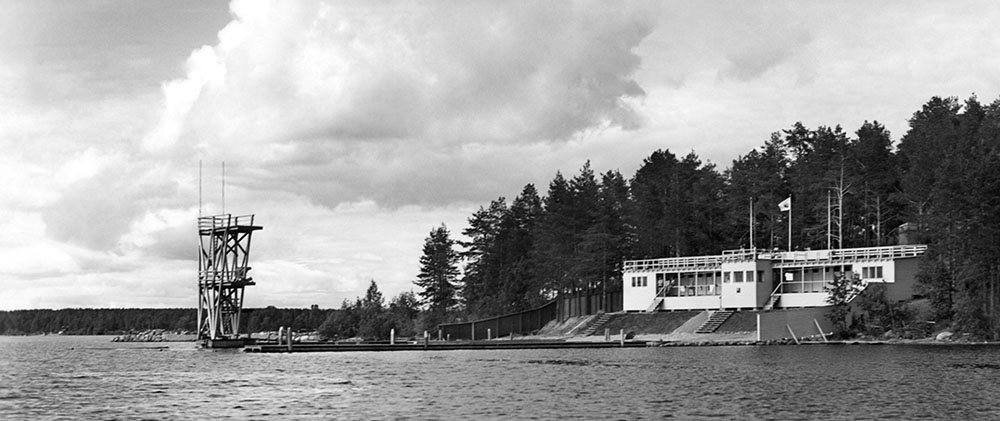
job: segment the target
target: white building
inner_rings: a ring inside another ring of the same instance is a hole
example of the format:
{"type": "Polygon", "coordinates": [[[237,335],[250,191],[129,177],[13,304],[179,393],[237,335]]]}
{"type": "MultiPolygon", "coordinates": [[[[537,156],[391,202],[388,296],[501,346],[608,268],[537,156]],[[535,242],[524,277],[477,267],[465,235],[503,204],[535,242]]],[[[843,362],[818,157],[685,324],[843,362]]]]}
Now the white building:
{"type": "Polygon", "coordinates": [[[888,297],[894,301],[912,298],[918,257],[926,251],[927,245],[896,246],[788,252],[763,252],[756,250],[731,250],[719,255],[625,261],[623,271],[623,309],[628,311],[752,309],[792,308],[828,306],[828,294],[823,288],[839,275],[860,278],[863,289],[873,283],[885,283],[888,297]]]}

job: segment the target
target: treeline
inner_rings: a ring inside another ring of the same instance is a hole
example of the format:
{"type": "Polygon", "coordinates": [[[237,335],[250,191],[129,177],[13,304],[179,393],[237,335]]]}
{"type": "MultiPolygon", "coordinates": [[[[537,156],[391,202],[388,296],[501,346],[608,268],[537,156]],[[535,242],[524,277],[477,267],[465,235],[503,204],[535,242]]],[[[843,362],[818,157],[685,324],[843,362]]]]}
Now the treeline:
{"type": "Polygon", "coordinates": [[[403,292],[392,299],[387,305],[374,280],[372,280],[363,298],[359,297],[353,301],[344,300],[340,310],[330,313],[318,330],[324,337],[332,339],[360,338],[367,339],[384,339],[390,337],[390,332],[394,331],[397,337],[414,337],[422,329],[432,329],[436,322],[425,320],[430,311],[421,312],[419,301],[413,292],[403,292]]]}
{"type": "Polygon", "coordinates": [[[588,161],[572,178],[557,172],[543,197],[530,183],[510,203],[502,196],[472,214],[463,233],[470,240],[456,245],[461,250],[450,258],[427,259],[429,250],[449,249],[453,243],[445,226],[433,229],[425,244],[420,273],[433,275],[419,280],[422,305],[441,313],[434,318],[486,317],[532,308],[562,292],[621,288],[621,260],[711,254],[734,248],[786,249],[788,243],[787,214],[777,204],[792,197],[791,245],[794,250],[895,245],[903,229],[911,241],[931,244],[919,277],[923,290],[936,309],[939,321],[956,321],[962,329],[997,339],[999,332],[997,318],[1000,236],[1000,100],[984,106],[974,97],[964,100],[934,97],[911,117],[909,127],[896,146],[885,127],[874,120],[849,133],[838,126],[809,128],[800,123],[774,134],[760,146],[735,159],[729,168],[721,171],[713,164],[704,162],[693,152],[681,157],[667,150],[654,151],[628,180],[617,169],[595,174],[588,161]],[[463,262],[464,270],[460,277],[457,268],[463,262]]]}
{"type": "MultiPolygon", "coordinates": [[[[133,309],[77,309],[0,311],[0,335],[19,335],[49,333],[60,333],[74,335],[91,335],[118,334],[126,332],[154,329],[195,332],[197,328],[197,308],[141,309],[133,309]]],[[[322,310],[314,305],[312,309],[281,309],[273,307],[258,309],[244,309],[241,319],[241,332],[250,332],[274,330],[281,326],[291,327],[296,330],[315,330],[336,310],[322,310]]]]}
{"type": "Polygon", "coordinates": [[[465,272],[453,287],[462,311],[473,317],[487,317],[535,307],[560,293],[584,290],[620,290],[623,260],[715,254],[727,249],[748,248],[788,248],[788,213],[779,210],[778,203],[792,196],[792,245],[794,249],[888,245],[896,242],[896,229],[910,217],[901,193],[902,160],[895,154],[889,132],[879,122],[866,122],[852,136],[838,126],[810,129],[799,123],[770,137],[763,145],[734,160],[730,168],[720,171],[714,164],[703,162],[694,151],[680,157],[667,150],[654,151],[633,175],[628,179],[615,169],[597,175],[587,162],[571,179],[558,172],[541,198],[533,185],[527,185],[510,204],[502,196],[473,214],[463,234],[470,240],[461,244],[465,272]],[[828,213],[832,210],[833,237],[828,236],[828,213]],[[751,208],[753,220],[753,245],[751,241],[751,208]]]}

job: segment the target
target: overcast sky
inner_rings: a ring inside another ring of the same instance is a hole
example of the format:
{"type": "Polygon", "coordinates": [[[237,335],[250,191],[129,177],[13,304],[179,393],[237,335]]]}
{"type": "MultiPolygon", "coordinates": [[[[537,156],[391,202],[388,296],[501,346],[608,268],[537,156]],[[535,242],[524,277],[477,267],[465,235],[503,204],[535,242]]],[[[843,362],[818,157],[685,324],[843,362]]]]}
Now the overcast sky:
{"type": "Polygon", "coordinates": [[[696,153],[722,168],[798,120],[810,127],[839,124],[852,133],[865,120],[879,120],[899,139],[910,115],[932,96],[977,96],[986,103],[1000,96],[1000,2],[778,2],[526,2],[214,1],[0,1],[0,309],[87,307],[196,307],[198,170],[203,161],[203,212],[222,213],[221,162],[226,164],[225,212],[256,215],[264,230],[254,235],[251,263],[257,285],[247,290],[246,306],[334,307],[361,294],[373,278],[387,297],[412,289],[424,238],[443,222],[457,237],[473,210],[499,196],[514,197],[526,183],[534,183],[543,194],[557,169],[570,177],[589,159],[597,172],[618,169],[628,178],[654,149],[696,153]]]}

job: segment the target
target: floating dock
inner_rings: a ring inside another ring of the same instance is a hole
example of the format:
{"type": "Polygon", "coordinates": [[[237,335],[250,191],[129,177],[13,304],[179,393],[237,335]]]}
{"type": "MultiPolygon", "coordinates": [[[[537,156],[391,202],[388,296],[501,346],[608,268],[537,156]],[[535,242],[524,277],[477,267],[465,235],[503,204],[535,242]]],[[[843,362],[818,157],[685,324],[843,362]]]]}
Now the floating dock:
{"type": "Polygon", "coordinates": [[[650,346],[645,341],[578,342],[554,341],[540,340],[517,340],[513,341],[459,341],[445,342],[439,341],[425,342],[409,342],[392,344],[384,343],[301,343],[289,345],[261,344],[246,346],[243,352],[260,353],[317,352],[370,352],[393,351],[431,351],[464,350],[530,349],[584,349],[607,348],[633,348],[650,346]]]}

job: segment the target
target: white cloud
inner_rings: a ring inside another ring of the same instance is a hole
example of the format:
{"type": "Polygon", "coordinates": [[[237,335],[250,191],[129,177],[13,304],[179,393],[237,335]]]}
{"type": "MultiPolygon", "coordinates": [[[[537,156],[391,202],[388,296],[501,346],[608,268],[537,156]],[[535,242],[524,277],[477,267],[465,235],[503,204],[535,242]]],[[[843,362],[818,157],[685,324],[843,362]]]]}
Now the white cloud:
{"type": "Polygon", "coordinates": [[[429,2],[386,5],[310,2],[296,4],[236,1],[231,5],[235,20],[219,33],[219,44],[197,50],[188,61],[187,77],[164,84],[165,106],[159,125],[146,136],[147,146],[156,151],[168,147],[213,159],[237,162],[257,170],[254,182],[279,190],[290,189],[327,205],[369,199],[392,206],[469,199],[459,195],[435,194],[422,198],[413,192],[432,184],[435,192],[479,190],[484,186],[475,171],[503,164],[478,161],[462,147],[471,143],[498,146],[567,140],[597,128],[616,127],[630,130],[640,127],[643,119],[634,109],[634,101],[645,93],[632,76],[641,62],[633,51],[652,28],[639,11],[605,3],[472,2],[468,3],[429,2]]]}

